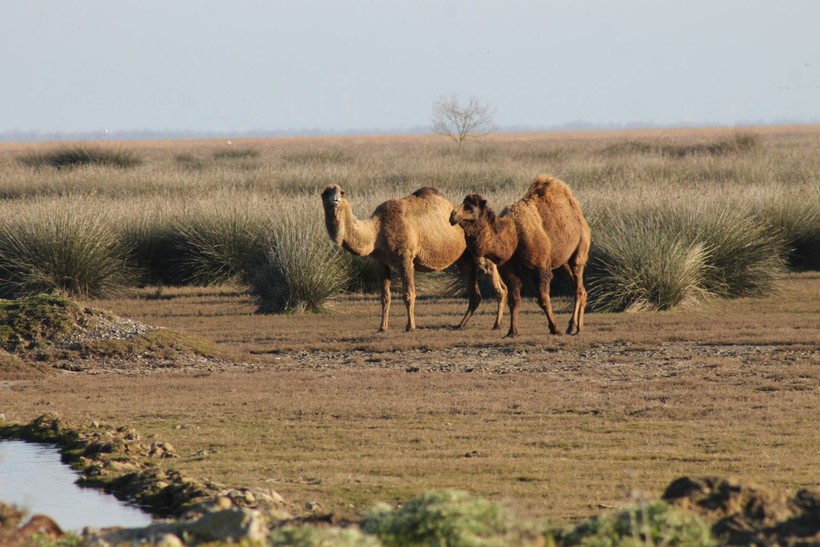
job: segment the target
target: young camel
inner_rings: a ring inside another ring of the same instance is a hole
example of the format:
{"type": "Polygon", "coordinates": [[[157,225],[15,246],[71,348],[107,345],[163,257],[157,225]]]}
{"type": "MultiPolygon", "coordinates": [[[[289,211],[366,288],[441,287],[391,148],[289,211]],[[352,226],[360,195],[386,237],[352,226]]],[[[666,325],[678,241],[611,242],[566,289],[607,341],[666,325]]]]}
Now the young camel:
{"type": "Polygon", "coordinates": [[[358,220],[354,215],[341,187],[332,183],[322,193],[326,228],[331,239],[335,244],[356,255],[372,257],[376,263],[381,286],[382,317],[379,332],[387,331],[391,298],[391,265],[401,272],[407,315],[406,331],[415,331],[415,272],[441,271],[456,263],[465,279],[469,295],[468,309],[458,327],[463,329],[481,301],[477,275],[479,268],[491,276],[498,300],[498,306],[494,329],[500,328],[507,292],[494,263],[475,258],[467,251],[464,233],[458,228],[448,224],[448,216],[453,206],[437,189],[428,187],[422,188],[403,198],[389,200],[379,205],[367,220],[358,220]]]}
{"type": "Polygon", "coordinates": [[[479,257],[484,257],[497,264],[509,289],[510,325],[507,337],[515,337],[518,333],[518,314],[521,297],[522,277],[526,271],[532,272],[539,290],[538,301],[547,318],[551,334],[560,334],[550,302],[549,289],[553,270],[563,266],[575,282],[575,303],[572,317],[567,330],[567,334],[577,334],[582,330],[587,296],[583,281],[583,274],[590,248],[591,234],[579,204],[565,183],[549,176],[543,175],[535,179],[523,198],[510,206],[499,218],[479,194],[467,194],[462,204],[453,210],[450,217],[450,224],[459,224],[465,232],[469,251],[479,257]]]}

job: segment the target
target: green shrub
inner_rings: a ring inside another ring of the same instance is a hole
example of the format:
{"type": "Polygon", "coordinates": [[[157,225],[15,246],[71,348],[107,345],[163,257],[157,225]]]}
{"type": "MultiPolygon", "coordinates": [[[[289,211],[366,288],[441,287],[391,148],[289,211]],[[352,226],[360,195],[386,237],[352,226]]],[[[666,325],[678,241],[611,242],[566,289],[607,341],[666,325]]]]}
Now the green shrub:
{"type": "Polygon", "coordinates": [[[107,166],[121,168],[129,168],[134,167],[142,163],[142,159],[133,151],[119,148],[105,148],[93,145],[75,145],[44,152],[32,152],[19,157],[19,162],[32,167],[44,167],[48,166],[60,169],[89,165],[107,166]]]}
{"type": "Polygon", "coordinates": [[[354,528],[345,529],[334,527],[322,528],[314,526],[296,526],[289,525],[273,530],[268,537],[269,543],[274,547],[381,547],[381,543],[377,538],[365,534],[354,528]]]}
{"type": "Polygon", "coordinates": [[[426,493],[407,502],[397,509],[384,506],[376,507],[367,514],[362,524],[363,530],[379,537],[386,546],[442,546],[455,547],[523,545],[529,533],[515,524],[510,513],[504,509],[483,499],[460,491],[447,490],[438,492],[426,493]]]}
{"type": "Polygon", "coordinates": [[[642,547],[658,545],[685,547],[703,547],[714,546],[719,544],[711,534],[709,526],[697,516],[683,510],[671,507],[661,500],[644,504],[640,504],[608,515],[593,518],[583,522],[567,533],[558,533],[556,538],[559,544],[567,546],[612,547],[642,547]]]}
{"type": "Polygon", "coordinates": [[[325,308],[328,300],[350,285],[349,271],[345,266],[343,251],[331,244],[325,232],[324,223],[299,210],[281,211],[266,245],[266,255],[257,275],[251,279],[251,291],[256,299],[259,311],[264,313],[277,312],[291,312],[320,311],[325,308]]]}
{"type": "Polygon", "coordinates": [[[133,281],[133,273],[128,264],[128,250],[104,216],[89,214],[75,208],[70,202],[62,205],[37,207],[18,217],[7,218],[0,222],[0,296],[13,298],[41,293],[63,292],[76,297],[97,297],[115,294],[133,281]]]}

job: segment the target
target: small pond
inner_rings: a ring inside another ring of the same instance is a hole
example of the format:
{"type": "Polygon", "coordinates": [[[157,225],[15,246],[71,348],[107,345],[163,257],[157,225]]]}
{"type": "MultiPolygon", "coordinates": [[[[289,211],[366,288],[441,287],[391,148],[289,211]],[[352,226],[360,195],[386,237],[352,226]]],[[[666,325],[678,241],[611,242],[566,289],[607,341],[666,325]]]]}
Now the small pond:
{"type": "Polygon", "coordinates": [[[116,526],[127,527],[142,527],[151,524],[151,516],[141,510],[123,503],[113,496],[92,488],[83,488],[75,484],[79,474],[61,462],[59,450],[52,445],[14,441],[0,440],[0,501],[12,504],[27,512],[28,517],[34,514],[43,514],[52,518],[66,531],[80,532],[86,526],[97,528],[116,526]]]}

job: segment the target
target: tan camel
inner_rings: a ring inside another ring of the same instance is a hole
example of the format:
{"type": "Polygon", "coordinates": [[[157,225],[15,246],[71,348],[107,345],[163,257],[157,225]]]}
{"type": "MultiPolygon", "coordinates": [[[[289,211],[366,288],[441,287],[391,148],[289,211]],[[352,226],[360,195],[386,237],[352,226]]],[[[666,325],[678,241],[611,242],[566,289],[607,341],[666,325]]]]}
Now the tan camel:
{"type": "Polygon", "coordinates": [[[391,296],[391,266],[396,267],[401,274],[407,314],[406,332],[415,330],[415,272],[441,271],[456,263],[466,282],[469,295],[468,309],[458,327],[463,328],[476,310],[481,300],[478,279],[479,268],[490,276],[497,294],[498,306],[494,329],[500,329],[507,291],[494,264],[474,258],[466,249],[465,237],[462,230],[449,224],[448,217],[453,206],[437,189],[428,187],[422,188],[403,198],[389,200],[379,205],[367,220],[357,220],[339,185],[331,184],[322,193],[326,227],[332,241],[353,254],[372,257],[376,263],[381,286],[382,317],[379,332],[387,331],[391,296]]]}
{"type": "Polygon", "coordinates": [[[535,179],[523,198],[510,206],[498,217],[479,194],[467,194],[462,204],[453,210],[450,217],[451,225],[459,224],[465,232],[468,248],[473,255],[486,258],[497,264],[509,289],[510,325],[508,338],[518,335],[518,312],[521,299],[522,276],[528,271],[533,273],[539,291],[538,302],[546,314],[551,334],[560,334],[550,302],[549,289],[553,270],[563,266],[575,282],[575,305],[567,333],[576,334],[582,330],[587,296],[583,281],[583,274],[590,248],[591,234],[578,202],[564,182],[543,174],[535,179]]]}

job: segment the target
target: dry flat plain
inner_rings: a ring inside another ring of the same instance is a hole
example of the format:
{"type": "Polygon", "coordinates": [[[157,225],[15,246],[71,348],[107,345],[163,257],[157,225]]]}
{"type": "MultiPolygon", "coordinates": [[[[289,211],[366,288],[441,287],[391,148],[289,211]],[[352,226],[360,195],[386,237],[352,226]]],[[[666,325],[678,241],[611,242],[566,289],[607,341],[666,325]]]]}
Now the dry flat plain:
{"type": "MultiPolygon", "coordinates": [[[[241,289],[167,289],[161,296],[144,289],[122,299],[88,302],[120,315],[212,340],[225,354],[225,360],[197,363],[99,362],[84,370],[2,383],[0,409],[9,421],[25,422],[49,411],[68,419],[130,426],[171,444],[181,457],[164,465],[228,485],[275,489],[295,508],[317,501],[324,510],[350,515],[381,501],[400,502],[428,490],[450,487],[465,489],[511,506],[521,514],[558,523],[573,521],[640,496],[656,497],[679,476],[728,476],[783,491],[820,486],[820,274],[787,274],[778,296],[717,302],[693,311],[629,314],[589,314],[587,331],[576,337],[548,337],[544,318],[533,301],[525,302],[521,337],[510,341],[491,329],[494,303],[488,299],[465,331],[454,331],[465,303],[458,299],[425,299],[417,307],[419,331],[376,334],[379,304],[375,296],[340,297],[333,312],[321,315],[258,315],[241,289]]],[[[558,301],[559,322],[566,323],[569,301],[558,301]]],[[[401,325],[401,310],[396,308],[392,320],[401,325]]]]}
{"type": "MultiPolygon", "coordinates": [[[[467,307],[464,299],[432,297],[421,287],[416,308],[417,332],[404,334],[401,296],[394,297],[390,332],[378,334],[379,302],[375,294],[346,294],[333,298],[330,312],[318,314],[260,314],[245,285],[131,287],[117,299],[86,299],[81,302],[150,325],[161,326],[213,342],[218,359],[98,358],[56,370],[38,362],[29,370],[0,368],[0,411],[7,422],[26,423],[50,411],[69,421],[133,427],[146,437],[172,444],[179,456],[158,464],[228,486],[273,489],[298,513],[310,502],[324,511],[353,516],[381,501],[398,503],[426,491],[447,488],[464,489],[514,508],[522,516],[566,524],[642,497],[656,498],[678,476],[724,476],[789,493],[820,486],[820,273],[813,270],[780,274],[775,295],[753,298],[717,299],[672,312],[587,313],[585,331],[578,336],[549,336],[545,319],[533,300],[524,300],[519,337],[511,340],[492,330],[495,302],[489,294],[465,331],[453,330],[467,307]]],[[[765,194],[770,185],[798,196],[816,196],[820,134],[817,127],[759,129],[762,144],[740,155],[703,146],[728,133],[713,131],[495,136],[460,155],[444,143],[412,137],[250,141],[238,144],[261,155],[236,158],[217,157],[225,143],[129,143],[147,162],[131,171],[96,167],[60,171],[19,166],[16,160],[30,145],[0,145],[0,186],[6,218],[50,200],[126,221],[157,209],[154,224],[162,228],[163,214],[201,200],[206,210],[244,212],[246,205],[287,207],[290,198],[321,224],[320,188],[339,179],[358,199],[353,208],[361,217],[385,196],[406,193],[431,180],[455,202],[468,190],[485,192],[498,207],[520,196],[538,171],[551,172],[570,183],[588,212],[613,204],[628,212],[655,198],[671,205],[711,200],[730,210],[733,200],[765,194]],[[694,145],[665,149],[669,136],[694,145]]],[[[555,299],[560,327],[567,325],[570,300],[555,299]]]]}

